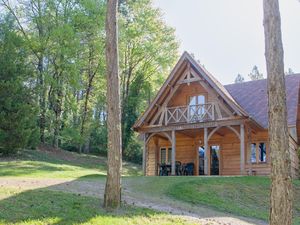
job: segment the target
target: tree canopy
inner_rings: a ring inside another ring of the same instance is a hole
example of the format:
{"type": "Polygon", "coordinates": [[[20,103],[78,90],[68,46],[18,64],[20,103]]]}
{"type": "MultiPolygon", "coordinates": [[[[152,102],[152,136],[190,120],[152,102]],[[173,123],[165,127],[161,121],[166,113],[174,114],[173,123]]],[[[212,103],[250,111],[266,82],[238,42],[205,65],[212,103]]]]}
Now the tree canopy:
{"type": "MultiPolygon", "coordinates": [[[[10,26],[10,33],[24,48],[24,54],[18,54],[21,48],[17,48],[1,39],[1,57],[14,60],[14,54],[18,55],[19,64],[0,65],[4,68],[11,68],[11,71],[1,71],[2,80],[14,77],[8,74],[14,74],[16,81],[18,77],[21,82],[11,82],[12,88],[22,89],[19,96],[7,93],[9,86],[1,87],[0,99],[5,99],[22,97],[14,107],[26,114],[32,124],[22,123],[30,131],[28,135],[35,138],[35,143],[45,143],[68,150],[80,152],[92,152],[106,154],[107,146],[106,74],[105,55],[105,23],[106,1],[100,0],[86,0],[82,1],[68,0],[59,1],[55,0],[33,0],[17,1],[15,5],[5,0],[1,0],[1,9],[4,13],[1,22],[1,26],[10,26]],[[29,107],[30,112],[22,111],[22,107],[29,107]],[[30,96],[28,101],[23,98],[30,96]],[[3,17],[10,17],[9,21],[3,17]]],[[[179,44],[175,37],[174,29],[166,25],[159,10],[153,7],[150,0],[130,1],[119,1],[119,32],[120,76],[122,115],[122,126],[123,158],[141,163],[141,145],[138,138],[131,128],[138,116],[150,102],[177,58],[179,44]]],[[[0,148],[5,148],[3,137],[0,141],[0,148]]],[[[8,135],[7,131],[2,131],[1,136],[8,135]]],[[[23,144],[19,147],[24,148],[28,144],[23,144]]],[[[6,64],[11,63],[8,59],[6,64]]]]}

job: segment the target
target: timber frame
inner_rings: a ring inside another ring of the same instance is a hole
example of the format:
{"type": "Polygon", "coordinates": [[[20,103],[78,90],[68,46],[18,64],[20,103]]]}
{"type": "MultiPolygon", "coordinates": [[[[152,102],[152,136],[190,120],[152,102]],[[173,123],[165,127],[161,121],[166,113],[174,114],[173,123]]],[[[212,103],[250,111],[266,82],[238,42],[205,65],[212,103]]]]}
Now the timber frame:
{"type": "MultiPolygon", "coordinates": [[[[166,161],[161,152],[161,148],[167,149],[166,147],[171,148],[171,158],[170,162],[171,170],[171,175],[176,175],[176,160],[185,163],[191,162],[195,164],[194,174],[197,175],[200,173],[198,169],[201,163],[199,157],[199,148],[204,147],[204,175],[211,175],[211,164],[214,163],[212,153],[216,155],[216,152],[212,152],[211,148],[216,145],[220,147],[219,159],[218,163],[220,175],[238,175],[255,174],[268,175],[270,171],[269,153],[268,146],[268,130],[247,113],[221,84],[203,67],[196,62],[193,57],[186,52],[184,53],[147,109],[134,124],[133,129],[141,134],[144,142],[143,153],[143,170],[145,175],[159,175],[159,164],[166,161]],[[194,102],[196,98],[198,98],[205,102],[194,102]],[[260,158],[257,154],[263,154],[260,158]],[[258,159],[253,163],[255,157],[258,159]]],[[[295,168],[295,174],[298,174],[298,168],[295,168]]]]}

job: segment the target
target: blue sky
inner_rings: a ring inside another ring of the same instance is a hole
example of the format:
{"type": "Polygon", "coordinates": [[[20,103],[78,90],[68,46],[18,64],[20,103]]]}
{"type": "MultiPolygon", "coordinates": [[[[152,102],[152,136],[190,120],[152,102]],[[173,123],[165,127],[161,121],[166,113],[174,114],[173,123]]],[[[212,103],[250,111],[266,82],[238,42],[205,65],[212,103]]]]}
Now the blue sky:
{"type": "MultiPolygon", "coordinates": [[[[238,73],[242,74],[247,81],[253,66],[257,65],[260,71],[266,76],[264,52],[264,40],[262,0],[153,0],[153,5],[160,8],[163,14],[163,17],[167,24],[175,28],[177,37],[180,42],[180,52],[187,51],[194,54],[206,68],[209,71],[224,84],[232,83],[238,73]]],[[[285,56],[285,70],[291,67],[294,72],[300,72],[300,1],[296,0],[279,0],[281,13],[283,41],[285,56]]]]}

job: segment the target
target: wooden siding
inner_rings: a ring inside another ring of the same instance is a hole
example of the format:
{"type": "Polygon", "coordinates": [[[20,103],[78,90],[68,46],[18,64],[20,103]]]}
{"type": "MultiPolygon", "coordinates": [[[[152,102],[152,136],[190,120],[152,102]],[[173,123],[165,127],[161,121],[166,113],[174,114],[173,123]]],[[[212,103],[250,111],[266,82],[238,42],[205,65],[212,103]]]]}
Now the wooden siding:
{"type": "MultiPolygon", "coordinates": [[[[246,174],[251,169],[255,175],[270,175],[271,171],[268,138],[268,132],[266,131],[254,133],[249,137],[245,134],[245,145],[246,149],[245,166],[246,174]],[[259,143],[261,142],[266,143],[266,148],[267,156],[266,162],[260,162],[250,163],[250,143],[259,143]]],[[[220,145],[220,175],[240,175],[240,141],[236,134],[226,128],[219,134],[217,133],[213,134],[208,143],[209,147],[213,145],[220,145]]],[[[198,175],[198,147],[204,145],[203,134],[203,129],[200,129],[196,136],[193,137],[188,131],[186,135],[176,131],[176,160],[185,163],[193,162],[195,165],[194,175],[198,175]]],[[[146,175],[150,176],[157,175],[157,165],[160,161],[160,148],[165,147],[171,147],[171,143],[167,139],[158,138],[157,144],[155,144],[155,136],[148,142],[146,157],[146,175]]],[[[291,173],[293,178],[298,177],[299,175],[299,160],[297,154],[298,144],[290,137],[289,141],[290,145],[289,147],[291,155],[291,173]]],[[[210,169],[210,162],[208,167],[210,169]]]]}
{"type": "Polygon", "coordinates": [[[191,83],[190,85],[186,84],[181,85],[176,92],[169,102],[168,107],[181,106],[188,105],[189,99],[189,97],[199,95],[204,95],[205,97],[206,102],[213,102],[214,99],[210,96],[212,95],[208,95],[207,91],[198,83],[191,83]]]}
{"type": "Polygon", "coordinates": [[[299,177],[299,159],[297,154],[298,148],[298,146],[294,139],[291,137],[289,137],[289,147],[291,158],[291,174],[293,178],[295,178],[299,177]]]}

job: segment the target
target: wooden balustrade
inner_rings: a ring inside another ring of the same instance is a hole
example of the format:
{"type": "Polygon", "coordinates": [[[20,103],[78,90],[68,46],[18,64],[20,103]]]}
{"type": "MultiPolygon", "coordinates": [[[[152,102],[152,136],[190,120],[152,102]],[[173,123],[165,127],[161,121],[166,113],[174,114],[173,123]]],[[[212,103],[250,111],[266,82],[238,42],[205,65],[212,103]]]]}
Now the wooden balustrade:
{"type": "Polygon", "coordinates": [[[216,119],[215,116],[215,104],[213,103],[209,103],[205,104],[193,105],[186,106],[182,106],[172,107],[166,108],[165,115],[165,124],[184,123],[194,123],[199,122],[212,121],[216,119]]]}

